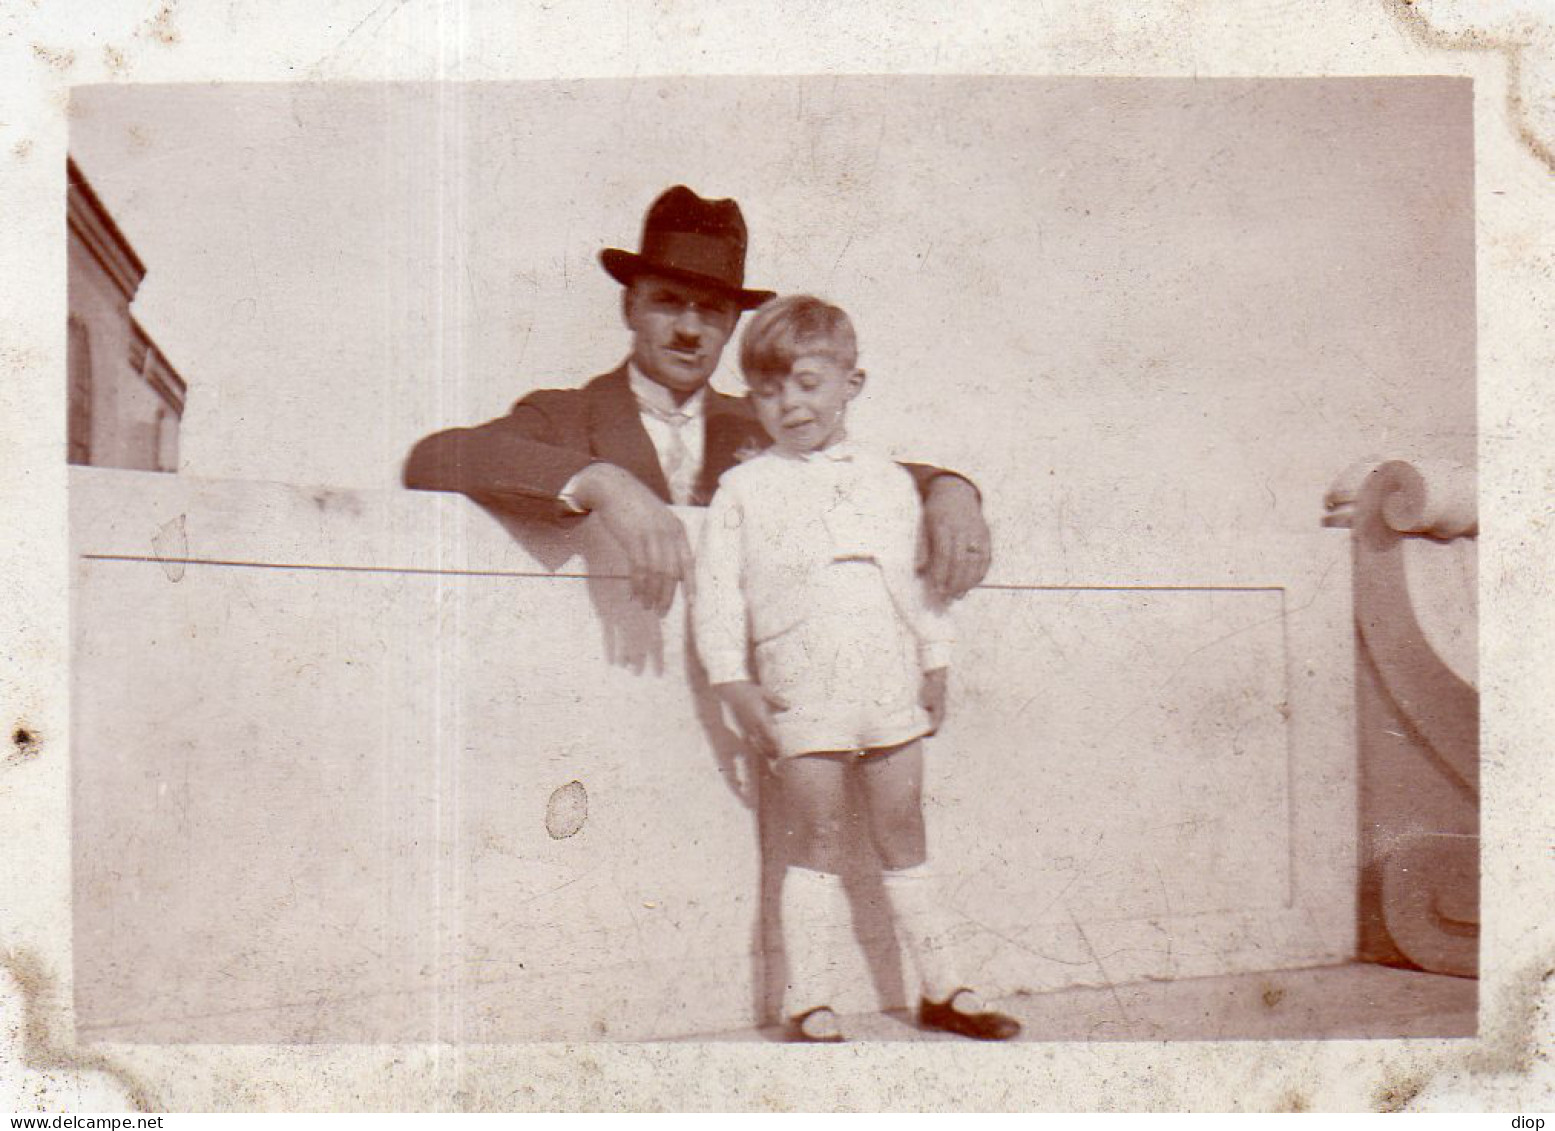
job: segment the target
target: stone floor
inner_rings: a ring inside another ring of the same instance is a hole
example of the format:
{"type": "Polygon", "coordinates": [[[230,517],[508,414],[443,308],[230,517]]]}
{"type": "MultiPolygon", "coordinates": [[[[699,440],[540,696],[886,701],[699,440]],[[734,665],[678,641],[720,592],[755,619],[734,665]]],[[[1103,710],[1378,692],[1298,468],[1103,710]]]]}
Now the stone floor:
{"type": "MultiPolygon", "coordinates": [[[[997,1005],[1023,1022],[1025,1041],[1113,1041],[1426,1037],[1469,1037],[1477,1033],[1477,981],[1371,965],[1348,965],[1065,990],[1006,998],[997,1005]]],[[[953,1040],[958,1038],[920,1032],[905,1013],[876,1013],[846,1017],[843,1026],[851,1039],[876,1041],[953,1040]]],[[[780,1039],[776,1029],[750,1029],[687,1039],[748,1041],[780,1039]]]]}

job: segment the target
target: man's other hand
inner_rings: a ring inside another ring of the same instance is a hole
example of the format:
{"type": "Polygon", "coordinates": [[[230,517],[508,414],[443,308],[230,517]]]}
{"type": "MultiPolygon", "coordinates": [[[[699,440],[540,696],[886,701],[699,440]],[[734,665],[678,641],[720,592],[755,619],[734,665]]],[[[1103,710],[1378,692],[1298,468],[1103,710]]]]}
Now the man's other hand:
{"type": "Polygon", "coordinates": [[[666,504],[630,473],[612,464],[600,462],[591,465],[579,473],[573,483],[572,497],[585,509],[598,517],[626,555],[633,598],[662,617],[672,605],[677,584],[693,577],[693,556],[683,526],[666,504]]]}
{"type": "Polygon", "coordinates": [[[937,476],[930,485],[924,504],[924,539],[919,566],[932,590],[944,600],[958,599],[984,579],[991,563],[991,535],[983,518],[979,494],[965,479],[949,474],[937,476]]]}

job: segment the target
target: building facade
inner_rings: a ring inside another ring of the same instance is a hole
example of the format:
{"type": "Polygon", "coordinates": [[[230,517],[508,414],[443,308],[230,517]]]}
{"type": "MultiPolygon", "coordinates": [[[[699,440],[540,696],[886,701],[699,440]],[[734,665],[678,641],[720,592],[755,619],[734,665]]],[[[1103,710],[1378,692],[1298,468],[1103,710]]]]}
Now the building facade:
{"type": "Polygon", "coordinates": [[[168,472],[177,471],[179,430],[186,399],[186,384],[132,315],[130,308],[146,269],[74,161],[68,161],[68,413],[68,458],[71,463],[168,472]]]}

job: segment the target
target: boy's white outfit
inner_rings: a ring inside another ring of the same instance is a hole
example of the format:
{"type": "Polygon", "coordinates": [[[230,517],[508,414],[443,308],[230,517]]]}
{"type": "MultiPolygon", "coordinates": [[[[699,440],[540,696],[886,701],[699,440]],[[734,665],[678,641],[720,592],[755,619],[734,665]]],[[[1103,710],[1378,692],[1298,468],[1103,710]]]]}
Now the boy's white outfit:
{"type": "Polygon", "coordinates": [[[949,665],[952,637],[949,615],[931,600],[915,569],[921,528],[921,500],[912,479],[899,465],[845,440],[821,451],[797,455],[771,448],[725,473],[707,512],[697,559],[693,628],[702,661],[713,684],[752,679],[788,707],[774,714],[781,756],[897,746],[928,733],[931,724],[920,702],[923,672],[949,665]]]}
{"type": "MultiPolygon", "coordinates": [[[[923,737],[931,726],[920,699],[924,672],[948,666],[953,636],[949,615],[930,598],[916,571],[922,504],[913,480],[902,467],[845,440],[821,451],[798,455],[772,448],[724,473],[707,512],[697,558],[693,627],[697,647],[712,684],[752,679],[787,706],[773,713],[781,756],[887,748],[923,737]]],[[[848,907],[838,876],[790,866],[783,885],[782,910],[791,1011],[836,1001],[833,960],[850,935],[848,907]]],[[[884,874],[885,885],[925,998],[950,994],[948,928],[926,865],[884,874]]]]}

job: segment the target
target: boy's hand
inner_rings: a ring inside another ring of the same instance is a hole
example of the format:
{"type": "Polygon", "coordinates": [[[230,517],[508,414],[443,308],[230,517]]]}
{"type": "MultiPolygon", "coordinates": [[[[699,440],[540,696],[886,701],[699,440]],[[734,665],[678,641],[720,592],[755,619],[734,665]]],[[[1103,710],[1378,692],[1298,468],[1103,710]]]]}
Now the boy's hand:
{"type": "Polygon", "coordinates": [[[948,668],[940,668],[924,673],[921,695],[921,703],[929,716],[931,724],[930,734],[936,733],[942,724],[946,711],[948,680],[948,668]]]}
{"type": "Polygon", "coordinates": [[[750,748],[768,759],[776,758],[779,747],[772,716],[773,712],[786,709],[786,704],[764,692],[758,684],[750,681],[739,681],[716,685],[716,690],[734,714],[737,726],[750,748]]]}

